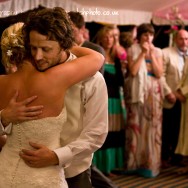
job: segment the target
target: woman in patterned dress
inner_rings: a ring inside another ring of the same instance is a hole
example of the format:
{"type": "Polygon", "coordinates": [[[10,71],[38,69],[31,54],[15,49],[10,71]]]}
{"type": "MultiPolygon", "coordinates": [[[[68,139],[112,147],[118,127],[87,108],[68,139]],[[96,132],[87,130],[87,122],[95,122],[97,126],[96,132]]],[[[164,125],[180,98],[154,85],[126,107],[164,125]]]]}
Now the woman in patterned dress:
{"type": "Polygon", "coordinates": [[[137,31],[137,35],[138,43],[132,45],[128,52],[128,61],[129,73],[130,73],[126,87],[127,87],[127,91],[128,97],[126,101],[127,103],[128,117],[126,129],[126,167],[127,173],[136,173],[142,176],[147,177],[154,177],[158,175],[160,170],[161,154],[161,135],[162,113],[162,97],[161,76],[163,71],[162,62],[162,53],[160,49],[155,47],[152,42],[154,37],[154,27],[150,24],[143,24],[138,27],[137,31]]]}

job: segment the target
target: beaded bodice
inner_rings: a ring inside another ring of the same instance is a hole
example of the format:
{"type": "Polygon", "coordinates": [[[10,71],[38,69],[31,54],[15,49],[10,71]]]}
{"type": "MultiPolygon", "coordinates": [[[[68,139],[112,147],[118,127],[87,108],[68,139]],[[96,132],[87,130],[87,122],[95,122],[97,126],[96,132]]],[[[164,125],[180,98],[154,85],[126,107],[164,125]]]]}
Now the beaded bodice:
{"type": "Polygon", "coordinates": [[[19,152],[23,149],[34,149],[29,145],[29,141],[47,146],[48,148],[52,150],[60,147],[60,133],[63,127],[63,125],[66,119],[66,111],[64,108],[58,117],[50,117],[44,118],[37,120],[29,121],[18,124],[13,125],[12,131],[10,135],[8,135],[7,143],[3,148],[0,154],[0,188],[2,186],[8,188],[26,188],[24,187],[31,188],[39,188],[37,187],[43,188],[47,187],[62,188],[68,188],[64,178],[64,170],[58,166],[51,166],[43,168],[32,168],[26,165],[23,160],[19,156],[19,152]]]}

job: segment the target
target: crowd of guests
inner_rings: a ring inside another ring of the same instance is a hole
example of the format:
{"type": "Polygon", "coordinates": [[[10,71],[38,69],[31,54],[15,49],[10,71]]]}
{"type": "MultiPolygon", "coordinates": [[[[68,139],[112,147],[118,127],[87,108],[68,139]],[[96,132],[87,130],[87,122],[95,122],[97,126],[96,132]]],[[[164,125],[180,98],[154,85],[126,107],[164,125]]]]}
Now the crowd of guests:
{"type": "MultiPolygon", "coordinates": [[[[108,187],[111,188],[117,188],[108,177],[114,176],[117,172],[125,174],[136,174],[145,177],[155,177],[160,174],[160,169],[175,165],[182,166],[177,173],[184,173],[188,172],[188,164],[186,160],[188,153],[187,137],[188,133],[187,111],[188,105],[186,100],[188,92],[188,63],[187,59],[188,51],[188,32],[184,29],[178,30],[174,37],[174,46],[168,47],[164,49],[160,49],[153,44],[155,33],[154,27],[150,24],[144,23],[134,28],[133,32],[120,32],[119,28],[115,25],[106,25],[96,32],[95,42],[90,42],[89,30],[86,29],[83,16],[78,12],[71,11],[67,15],[63,12],[64,25],[70,24],[72,32],[72,36],[67,33],[68,38],[64,37],[64,46],[66,39],[70,38],[72,45],[86,47],[101,53],[104,61],[103,65],[97,73],[89,79],[87,79],[80,83],[75,84],[83,78],[88,78],[90,74],[95,72],[97,68],[93,64],[93,69],[85,68],[85,64],[80,63],[79,58],[83,58],[85,63],[87,56],[92,58],[87,61],[89,67],[90,60],[103,61],[100,57],[96,58],[98,53],[92,55],[92,51],[73,50],[70,52],[78,56],[78,61],[85,71],[85,75],[74,80],[70,85],[76,84],[69,89],[65,98],[65,106],[67,107],[68,121],[61,134],[61,144],[51,150],[56,153],[51,158],[45,165],[28,161],[28,155],[38,155],[35,153],[28,153],[24,149],[20,155],[28,166],[35,167],[48,167],[52,164],[65,166],[65,177],[68,185],[65,182],[63,188],[69,186],[71,188],[91,187],[90,178],[91,177],[92,186],[98,188],[108,187]],[[62,151],[69,151],[70,147],[72,153],[67,155],[71,160],[63,161],[67,156],[62,155],[62,151]],[[55,155],[56,163],[53,163],[55,155]]],[[[57,19],[53,9],[47,9],[47,10],[33,16],[33,20],[28,21],[29,27],[24,30],[29,33],[27,41],[30,45],[32,58],[36,61],[43,62],[40,58],[43,55],[46,59],[51,60],[49,54],[50,49],[62,44],[58,40],[54,34],[40,30],[45,19],[48,18],[48,23],[54,25],[50,22],[51,18],[57,19]],[[48,12],[53,15],[46,16],[48,12]],[[54,39],[58,41],[56,45],[54,39]]],[[[1,105],[1,120],[2,134],[11,134],[4,129],[11,128],[10,123],[17,125],[18,121],[31,120],[20,113],[17,117],[13,117],[14,108],[19,108],[20,105],[32,103],[35,97],[22,103],[16,104],[17,95],[11,100],[1,105]]],[[[7,74],[13,74],[21,69],[17,67],[17,62],[9,58],[13,55],[7,53],[8,39],[16,37],[8,33],[2,40],[5,44],[2,46],[3,54],[3,60],[7,74]]],[[[42,114],[41,107],[29,108],[24,111],[39,111],[30,118],[34,119],[42,114]]],[[[52,63],[47,69],[42,69],[43,65],[34,65],[38,71],[45,71],[52,67],[57,65],[52,63]]],[[[6,137],[1,135],[0,140],[1,148],[6,142],[6,137]]],[[[36,149],[47,149],[42,146],[31,144],[36,149]]],[[[66,56],[66,47],[62,47],[61,52],[66,56]]],[[[57,58],[55,62],[61,64],[57,61],[61,58],[57,52],[57,58]]],[[[56,26],[51,26],[50,32],[52,28],[56,30],[56,26]]],[[[16,46],[23,48],[24,44],[16,46]]],[[[61,10],[57,10],[61,16],[61,10]]],[[[76,59],[72,55],[71,60],[76,59]]],[[[4,148],[3,153],[7,152],[4,148]]]]}
{"type": "Polygon", "coordinates": [[[108,127],[109,129],[107,138],[101,148],[95,152],[93,161],[100,170],[107,175],[112,176],[120,171],[116,170],[121,168],[123,174],[137,174],[146,177],[156,177],[160,172],[161,168],[165,168],[175,164],[180,167],[177,173],[184,173],[188,171],[186,159],[188,148],[186,138],[187,133],[186,106],[187,87],[186,84],[187,67],[188,43],[188,32],[184,29],[179,29],[174,37],[174,46],[168,47],[161,49],[153,45],[153,41],[155,34],[154,27],[150,24],[143,23],[137,27],[136,41],[132,32],[120,32],[117,26],[111,25],[104,26],[96,33],[96,43],[103,47],[105,51],[104,77],[107,85],[108,93],[108,110],[109,120],[108,127]],[[121,92],[123,87],[123,95],[121,92]]]}
{"type": "MultiPolygon", "coordinates": [[[[173,165],[186,166],[186,129],[186,119],[185,115],[186,111],[186,88],[182,89],[184,87],[179,85],[185,83],[186,78],[182,77],[186,72],[186,60],[188,45],[188,33],[185,29],[181,29],[174,35],[174,46],[161,49],[154,46],[153,41],[155,34],[154,26],[144,23],[134,28],[133,32],[120,32],[119,28],[115,25],[104,25],[96,34],[94,42],[103,48],[105,53],[104,71],[103,74],[108,90],[108,135],[102,147],[94,153],[93,163],[107,176],[113,176],[120,168],[124,174],[130,174],[135,173],[145,177],[155,177],[160,173],[160,169],[173,165]],[[182,108],[184,112],[181,112],[182,108]]],[[[186,172],[184,166],[179,172],[186,172]]]]}

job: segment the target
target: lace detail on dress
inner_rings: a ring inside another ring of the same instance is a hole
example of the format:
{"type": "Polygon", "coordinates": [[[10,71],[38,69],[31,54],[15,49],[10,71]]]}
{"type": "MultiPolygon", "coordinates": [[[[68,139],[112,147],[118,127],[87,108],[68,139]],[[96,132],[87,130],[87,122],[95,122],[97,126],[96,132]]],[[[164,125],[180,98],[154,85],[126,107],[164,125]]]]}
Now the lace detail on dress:
{"type": "Polygon", "coordinates": [[[56,188],[68,188],[64,175],[64,170],[58,166],[53,166],[42,168],[32,168],[26,165],[23,160],[19,157],[19,153],[21,149],[25,148],[26,149],[32,149],[28,142],[30,141],[37,143],[42,144],[53,150],[60,147],[60,133],[63,127],[63,125],[66,120],[66,112],[65,107],[60,114],[56,117],[49,117],[36,120],[29,121],[18,124],[13,125],[12,132],[8,137],[6,145],[3,148],[0,154],[0,175],[1,173],[0,180],[0,186],[2,185],[7,188],[47,188],[51,187],[56,188]]]}

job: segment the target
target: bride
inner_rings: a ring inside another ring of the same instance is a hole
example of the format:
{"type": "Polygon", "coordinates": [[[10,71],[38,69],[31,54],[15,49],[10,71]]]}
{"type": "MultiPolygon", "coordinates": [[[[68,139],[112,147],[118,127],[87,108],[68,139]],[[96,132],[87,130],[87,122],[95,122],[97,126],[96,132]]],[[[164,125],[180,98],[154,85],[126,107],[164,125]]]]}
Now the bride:
{"type": "MultiPolygon", "coordinates": [[[[39,61],[37,67],[40,70],[46,70],[40,73],[33,65],[37,62],[32,62],[29,58],[25,56],[26,52],[24,45],[22,34],[22,23],[18,23],[11,26],[4,31],[1,38],[2,54],[3,59],[8,60],[4,63],[10,67],[15,64],[18,70],[14,73],[7,75],[0,76],[0,110],[5,107],[15,91],[19,91],[18,100],[22,100],[31,96],[36,95],[38,96],[37,100],[33,101],[32,105],[44,105],[43,113],[40,115],[38,120],[34,120],[13,124],[11,131],[7,136],[7,141],[0,153],[0,187],[2,186],[6,188],[14,187],[19,188],[36,188],[40,187],[66,188],[68,187],[64,176],[64,170],[58,166],[52,166],[41,168],[32,168],[25,164],[23,160],[18,156],[22,148],[32,149],[28,142],[30,141],[46,145],[48,148],[53,149],[60,147],[60,132],[63,131],[63,125],[66,120],[66,108],[63,103],[66,90],[76,83],[93,75],[103,65],[103,57],[98,53],[88,49],[76,47],[70,49],[78,56],[80,53],[82,57],[75,59],[68,63],[63,63],[48,69],[44,68],[48,62],[47,60],[39,61]],[[88,67],[88,60],[90,61],[88,67]]],[[[47,44],[54,49],[61,49],[53,52],[56,53],[60,63],[68,58],[73,57],[73,54],[67,50],[65,51],[60,45],[54,36],[57,34],[50,33],[53,40],[46,36],[34,30],[30,32],[30,39],[32,39],[32,43],[38,45],[42,40],[42,44],[47,44]]],[[[62,16],[62,8],[56,8],[56,13],[51,15],[54,16],[58,15],[58,19],[63,16],[65,23],[64,27],[69,24],[68,17],[64,14],[62,16]]],[[[37,49],[37,48],[34,44],[31,48],[32,56],[37,49]]],[[[66,30],[60,32],[69,32],[69,37],[71,32],[68,25],[66,30]]],[[[53,12],[55,9],[49,9],[49,12],[53,12]]],[[[63,33],[67,37],[66,33],[63,33]]]]}

